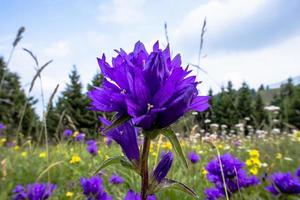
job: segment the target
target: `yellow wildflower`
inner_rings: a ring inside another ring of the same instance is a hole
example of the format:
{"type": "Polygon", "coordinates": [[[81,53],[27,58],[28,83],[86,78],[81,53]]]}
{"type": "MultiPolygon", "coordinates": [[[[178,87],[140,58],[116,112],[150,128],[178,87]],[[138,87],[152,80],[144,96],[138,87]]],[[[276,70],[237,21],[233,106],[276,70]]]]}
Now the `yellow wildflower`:
{"type": "Polygon", "coordinates": [[[24,150],[21,154],[22,157],[27,157],[27,152],[25,151],[24,150]]]}
{"type": "Polygon", "coordinates": [[[66,193],[66,197],[70,198],[74,196],[74,193],[72,192],[67,191],[69,192],[66,193]]]}
{"type": "Polygon", "coordinates": [[[98,155],[101,155],[101,151],[99,149],[98,151],[98,155]]]}
{"type": "Polygon", "coordinates": [[[1,145],[2,144],[6,142],[6,138],[2,138],[0,141],[1,145]]]}
{"type": "Polygon", "coordinates": [[[39,158],[46,158],[46,152],[42,152],[39,154],[39,158]]]}
{"type": "Polygon", "coordinates": [[[204,167],[201,172],[202,175],[205,176],[206,176],[208,172],[204,167]]]}
{"type": "Polygon", "coordinates": [[[80,162],[81,160],[81,159],[78,155],[74,154],[71,158],[71,160],[69,162],[72,164],[76,164],[80,162]]]}
{"type": "Polygon", "coordinates": [[[75,131],[73,134],[74,139],[79,133],[79,131],[75,131]]]}
{"type": "Polygon", "coordinates": [[[246,165],[249,167],[256,167],[260,168],[261,166],[261,161],[257,158],[250,158],[246,160],[246,165]]]}
{"type": "Polygon", "coordinates": [[[281,153],[277,153],[276,155],[276,159],[282,159],[283,157],[281,153]]]}
{"type": "Polygon", "coordinates": [[[300,142],[300,131],[296,131],[293,135],[293,137],[296,141],[300,142]]]}
{"type": "Polygon", "coordinates": [[[14,148],[15,151],[18,151],[20,148],[17,144],[14,148]]]}
{"type": "Polygon", "coordinates": [[[150,145],[149,152],[151,153],[155,151],[154,148],[154,144],[152,142],[150,145]]]}
{"type": "Polygon", "coordinates": [[[260,155],[258,150],[252,149],[254,150],[250,150],[249,153],[250,157],[257,158],[259,158],[259,154],[260,155]]]}
{"type": "Polygon", "coordinates": [[[251,174],[256,175],[257,175],[258,171],[259,170],[255,167],[251,168],[250,167],[249,171],[251,174]]]}
{"type": "Polygon", "coordinates": [[[220,150],[221,150],[225,147],[221,144],[220,144],[216,146],[218,147],[217,148],[220,150]]]}
{"type": "Polygon", "coordinates": [[[164,142],[162,145],[162,147],[168,150],[172,150],[172,144],[168,141],[169,142],[164,142]]]}
{"type": "Polygon", "coordinates": [[[108,155],[105,155],[104,158],[104,160],[106,160],[110,158],[108,155]]]}

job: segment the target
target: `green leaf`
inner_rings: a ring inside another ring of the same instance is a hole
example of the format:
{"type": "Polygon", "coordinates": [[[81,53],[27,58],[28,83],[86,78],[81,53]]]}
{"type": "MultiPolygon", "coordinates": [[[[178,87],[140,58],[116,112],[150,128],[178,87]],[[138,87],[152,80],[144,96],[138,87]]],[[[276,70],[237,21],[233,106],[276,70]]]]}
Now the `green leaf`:
{"type": "Polygon", "coordinates": [[[101,171],[103,169],[111,165],[117,164],[121,164],[124,167],[128,169],[130,169],[134,171],[139,174],[139,171],[135,165],[131,162],[124,156],[116,156],[111,158],[110,158],[104,161],[101,165],[94,173],[94,175],[95,175],[101,171]]]}
{"type": "Polygon", "coordinates": [[[161,183],[159,183],[158,187],[157,185],[158,190],[165,189],[174,189],[179,190],[183,192],[188,194],[197,199],[199,199],[199,196],[190,188],[184,184],[175,180],[164,178],[166,179],[163,179],[161,183]]]}
{"type": "Polygon", "coordinates": [[[179,141],[177,137],[174,132],[170,129],[164,129],[163,131],[162,129],[162,134],[166,137],[168,138],[172,145],[176,153],[180,158],[184,164],[186,168],[187,166],[188,168],[188,165],[184,155],[179,141]]]}
{"type": "Polygon", "coordinates": [[[127,115],[126,115],[124,116],[123,116],[119,118],[112,122],[112,124],[104,129],[102,132],[102,134],[104,134],[110,130],[115,128],[122,124],[130,119],[131,118],[127,115]]]}
{"type": "Polygon", "coordinates": [[[94,175],[98,174],[101,170],[111,165],[116,164],[121,164],[123,159],[126,157],[123,156],[117,156],[110,158],[106,159],[94,173],[94,175]]]}

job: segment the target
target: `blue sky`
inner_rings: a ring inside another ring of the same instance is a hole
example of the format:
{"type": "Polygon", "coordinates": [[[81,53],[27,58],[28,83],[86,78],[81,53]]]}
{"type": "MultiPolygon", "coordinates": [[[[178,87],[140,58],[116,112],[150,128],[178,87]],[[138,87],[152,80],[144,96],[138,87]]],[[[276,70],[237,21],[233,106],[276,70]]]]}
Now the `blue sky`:
{"type": "MultiPolygon", "coordinates": [[[[42,63],[50,59],[55,60],[43,73],[43,85],[47,98],[58,82],[62,91],[68,79],[68,75],[74,63],[81,75],[82,82],[86,85],[99,69],[95,58],[105,52],[109,58],[114,55],[113,49],[123,48],[130,51],[137,40],[144,42],[149,49],[156,40],[160,40],[162,45],[166,45],[166,40],[164,34],[164,22],[168,22],[168,29],[172,52],[182,54],[183,63],[197,63],[199,41],[200,33],[204,17],[207,16],[207,29],[201,63],[201,67],[207,71],[209,75],[200,72],[198,78],[204,82],[199,88],[204,94],[211,86],[215,91],[219,90],[220,86],[231,79],[237,87],[245,80],[253,87],[258,87],[261,83],[268,84],[274,83],[292,76],[300,75],[300,11],[300,0],[253,0],[249,1],[241,0],[187,0],[183,1],[165,0],[114,0],[110,1],[82,0],[29,0],[25,1],[17,0],[5,0],[1,2],[0,23],[0,55],[7,59],[11,46],[17,30],[21,25],[26,27],[24,38],[16,50],[14,57],[9,67],[20,74],[24,87],[30,81],[34,73],[33,63],[29,56],[21,49],[24,47],[30,49],[36,54],[42,63]]],[[[40,89],[37,84],[33,93],[38,98],[40,89]]],[[[41,110],[40,105],[37,110],[41,110]]]]}

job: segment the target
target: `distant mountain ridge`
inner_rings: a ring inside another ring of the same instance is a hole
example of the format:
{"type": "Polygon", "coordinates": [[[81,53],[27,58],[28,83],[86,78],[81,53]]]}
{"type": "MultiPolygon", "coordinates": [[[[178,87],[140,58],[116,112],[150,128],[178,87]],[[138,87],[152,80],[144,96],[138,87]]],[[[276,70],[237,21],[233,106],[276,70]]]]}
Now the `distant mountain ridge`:
{"type": "MultiPolygon", "coordinates": [[[[287,78],[286,80],[276,83],[268,85],[267,86],[269,89],[261,91],[261,94],[264,102],[268,105],[269,105],[276,94],[279,95],[280,91],[280,86],[287,83],[287,78]]],[[[300,85],[300,75],[294,77],[292,77],[293,83],[295,85],[300,85]]]]}
{"type": "MultiPolygon", "coordinates": [[[[286,80],[272,84],[270,84],[267,86],[271,89],[281,88],[280,87],[281,85],[287,83],[287,78],[286,80]]],[[[297,76],[293,77],[292,76],[293,84],[295,85],[299,85],[300,83],[300,75],[297,76]]]]}

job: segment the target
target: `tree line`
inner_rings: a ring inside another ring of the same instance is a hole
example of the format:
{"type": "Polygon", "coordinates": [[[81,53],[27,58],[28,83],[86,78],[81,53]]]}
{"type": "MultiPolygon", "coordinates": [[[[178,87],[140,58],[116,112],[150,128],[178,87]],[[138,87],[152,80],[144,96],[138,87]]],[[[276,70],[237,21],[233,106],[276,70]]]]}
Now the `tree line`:
{"type": "MultiPolygon", "coordinates": [[[[262,129],[270,124],[270,118],[264,107],[268,105],[274,105],[280,108],[277,118],[277,127],[285,129],[300,128],[300,87],[293,84],[292,79],[288,79],[288,82],[277,89],[269,89],[261,85],[258,90],[252,89],[245,83],[238,89],[234,89],[233,85],[231,81],[227,83],[226,87],[222,87],[220,92],[215,95],[211,89],[208,94],[211,98],[211,108],[205,112],[194,115],[190,114],[186,119],[190,120],[197,123],[201,126],[205,124],[205,120],[209,120],[220,125],[225,124],[229,129],[244,120],[258,129],[262,129]]],[[[74,66],[69,75],[69,80],[63,91],[58,95],[58,99],[51,105],[47,111],[47,117],[46,121],[48,134],[50,138],[59,140],[64,129],[68,128],[89,134],[95,134],[99,129],[99,124],[98,117],[104,115],[103,113],[97,113],[88,109],[89,105],[89,100],[86,94],[77,69],[74,66]]],[[[34,106],[37,102],[35,98],[27,95],[20,83],[20,78],[17,74],[10,71],[6,66],[2,58],[0,58],[0,80],[5,72],[6,73],[0,93],[0,123],[6,124],[6,133],[11,136],[15,135],[16,127],[20,126],[20,131],[23,137],[31,137],[37,140],[41,138],[41,134],[43,127],[42,123],[35,111],[34,106]],[[20,114],[27,103],[23,120],[20,125],[20,114]]],[[[86,87],[87,92],[94,87],[100,87],[104,76],[100,74],[95,74],[90,83],[86,87]]],[[[112,115],[104,117],[111,118],[112,115]]],[[[183,126],[182,130],[186,130],[183,126]]]]}

